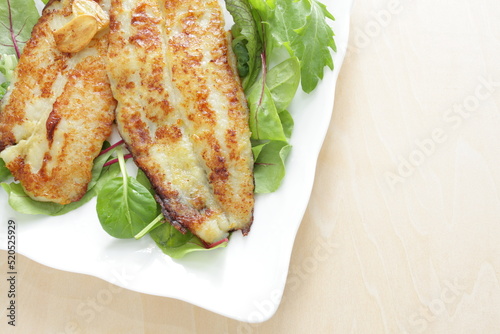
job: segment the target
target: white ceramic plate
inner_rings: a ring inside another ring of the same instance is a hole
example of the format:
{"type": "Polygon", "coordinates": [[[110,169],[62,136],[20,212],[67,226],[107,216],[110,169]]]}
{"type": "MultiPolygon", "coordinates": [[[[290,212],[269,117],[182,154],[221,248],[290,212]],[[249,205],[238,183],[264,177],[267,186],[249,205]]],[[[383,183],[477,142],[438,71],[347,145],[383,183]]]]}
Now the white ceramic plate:
{"type": "Polygon", "coordinates": [[[280,189],[272,194],[257,196],[254,222],[251,233],[245,238],[239,233],[234,233],[227,248],[191,254],[180,260],[174,260],[163,254],[148,236],[139,241],[113,239],[101,229],[95,210],[95,200],[75,211],[60,217],[30,216],[17,213],[8,206],[6,193],[0,189],[0,249],[7,249],[6,232],[8,219],[15,220],[17,229],[17,252],[48,267],[95,276],[127,289],[143,293],[179,299],[231,318],[252,323],[262,322],[270,318],[278,308],[284,289],[294,240],[308,202],[312,188],[317,160],[329,123],[333,107],[336,82],[346,49],[352,0],[323,0],[336,19],[332,24],[335,32],[338,51],[334,56],[335,70],[326,72],[324,80],[311,95],[298,94],[290,110],[294,117],[296,126],[292,139],[293,150],[287,161],[287,175],[280,189]]]}

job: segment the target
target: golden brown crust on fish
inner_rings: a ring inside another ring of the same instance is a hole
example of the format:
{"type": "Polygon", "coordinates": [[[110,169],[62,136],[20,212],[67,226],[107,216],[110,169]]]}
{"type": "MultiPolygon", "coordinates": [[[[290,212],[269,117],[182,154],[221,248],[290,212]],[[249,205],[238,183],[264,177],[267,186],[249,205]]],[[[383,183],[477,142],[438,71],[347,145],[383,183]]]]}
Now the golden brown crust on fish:
{"type": "Polygon", "coordinates": [[[228,218],[227,230],[243,229],[245,233],[249,229],[253,216],[254,192],[253,175],[253,159],[251,150],[247,103],[235,67],[235,61],[230,45],[229,35],[224,28],[224,16],[218,0],[195,0],[193,1],[166,1],[165,12],[165,24],[169,42],[168,57],[172,70],[173,81],[181,96],[179,107],[186,112],[185,127],[190,136],[196,154],[200,157],[214,194],[228,218]]]}
{"type": "MultiPolygon", "coordinates": [[[[107,31],[100,32],[86,48],[77,53],[63,53],[56,48],[52,32],[70,20],[71,16],[71,1],[59,1],[53,0],[45,8],[42,16],[33,29],[31,38],[24,49],[8,92],[2,101],[0,117],[0,155],[16,179],[20,181],[28,195],[40,201],[49,201],[64,204],[79,200],[87,191],[87,185],[91,179],[91,172],[94,158],[99,154],[104,141],[111,133],[115,104],[107,76],[105,61],[108,42],[107,31]]],[[[96,1],[104,6],[109,8],[109,0],[96,1]]]]}

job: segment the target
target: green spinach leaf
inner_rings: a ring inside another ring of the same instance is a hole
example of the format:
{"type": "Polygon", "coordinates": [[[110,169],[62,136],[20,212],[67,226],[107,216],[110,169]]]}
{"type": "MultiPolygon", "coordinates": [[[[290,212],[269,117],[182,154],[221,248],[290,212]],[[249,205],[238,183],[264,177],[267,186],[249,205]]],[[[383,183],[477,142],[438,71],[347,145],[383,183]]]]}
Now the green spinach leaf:
{"type": "Polygon", "coordinates": [[[120,148],[117,151],[120,169],[123,176],[113,178],[103,186],[98,193],[96,206],[98,217],[103,229],[110,235],[116,238],[132,238],[143,230],[157,215],[157,204],[150,191],[139,182],[127,174],[123,153],[120,148]]]}
{"type": "MultiPolygon", "coordinates": [[[[183,234],[176,229],[170,223],[164,223],[150,232],[152,238],[161,250],[167,255],[176,259],[184,257],[187,254],[198,251],[204,251],[208,250],[207,247],[198,237],[189,232],[183,234]]],[[[226,247],[228,240],[226,239],[221,242],[212,246],[209,250],[226,247]]]]}
{"type": "Polygon", "coordinates": [[[153,195],[155,194],[155,192],[152,185],[149,180],[147,176],[142,169],[138,169],[137,175],[136,176],[136,180],[141,184],[153,195]]]}

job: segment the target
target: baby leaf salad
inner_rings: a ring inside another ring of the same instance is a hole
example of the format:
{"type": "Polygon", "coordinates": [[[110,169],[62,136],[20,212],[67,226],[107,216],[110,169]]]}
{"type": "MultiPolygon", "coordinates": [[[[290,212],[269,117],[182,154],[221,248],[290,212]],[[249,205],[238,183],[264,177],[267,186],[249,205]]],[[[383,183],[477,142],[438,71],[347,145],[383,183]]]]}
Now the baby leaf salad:
{"type": "MultiPolygon", "coordinates": [[[[292,147],[289,142],[294,126],[293,118],[288,109],[300,86],[305,93],[311,93],[323,77],[325,67],[333,68],[332,51],[336,51],[333,32],[327,20],[335,20],[324,5],[316,0],[225,0],[226,7],[235,22],[231,30],[233,37],[232,46],[237,59],[237,67],[250,108],[249,123],[255,163],[254,167],[255,193],[270,193],[278,189],[285,174],[285,161],[292,147]]],[[[97,197],[96,211],[103,229],[112,236],[118,238],[140,238],[149,234],[163,252],[174,258],[179,258],[190,252],[217,248],[227,246],[228,238],[210,246],[189,232],[183,234],[166,222],[156,201],[152,187],[144,173],[140,169],[135,176],[128,175],[127,160],[131,156],[125,152],[124,141],[111,145],[106,141],[100,154],[95,160],[90,183],[86,194],[80,201],[66,205],[36,201],[27,196],[19,183],[14,182],[6,183],[12,176],[0,158],[0,183],[9,196],[9,205],[17,211],[25,214],[62,215],[79,207],[97,197]]],[[[5,81],[0,86],[0,99],[5,94],[23,48],[39,15],[34,0],[0,0],[0,69],[5,81]]]]}

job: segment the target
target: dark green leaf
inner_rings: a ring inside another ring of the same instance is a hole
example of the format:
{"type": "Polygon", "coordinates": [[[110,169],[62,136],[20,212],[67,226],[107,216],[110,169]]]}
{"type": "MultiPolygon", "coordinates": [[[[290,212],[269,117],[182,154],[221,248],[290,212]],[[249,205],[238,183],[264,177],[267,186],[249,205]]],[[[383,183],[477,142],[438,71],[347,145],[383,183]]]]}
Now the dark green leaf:
{"type": "Polygon", "coordinates": [[[233,45],[233,49],[237,59],[237,67],[238,73],[240,77],[245,77],[249,74],[250,70],[249,61],[250,59],[249,54],[244,42],[243,41],[239,41],[233,45]]]}
{"type": "Polygon", "coordinates": [[[155,192],[152,185],[143,170],[139,169],[138,170],[136,177],[136,180],[141,184],[153,195],[155,194],[155,192]]]}
{"type": "Polygon", "coordinates": [[[232,29],[233,39],[233,49],[238,59],[238,68],[240,72],[240,76],[243,78],[242,83],[244,90],[252,86],[260,73],[261,61],[262,43],[257,24],[255,19],[253,10],[249,4],[248,0],[225,0],[227,9],[232,16],[235,23],[232,29]]]}
{"type": "Polygon", "coordinates": [[[149,191],[145,187],[132,177],[126,177],[126,181],[121,177],[117,177],[112,179],[102,187],[97,196],[97,211],[100,222],[103,228],[107,233],[116,238],[132,238],[151,222],[157,216],[157,203],[149,191]]]}
{"type": "MultiPolygon", "coordinates": [[[[150,192],[153,197],[155,197],[155,191],[150,181],[145,173],[140,169],[139,168],[136,176],[136,180],[141,184],[150,192]]],[[[160,214],[161,212],[161,207],[159,203],[157,203],[157,213],[160,214]]]]}
{"type": "Polygon", "coordinates": [[[141,238],[145,235],[149,233],[160,226],[165,223],[165,218],[161,210],[158,210],[159,212],[157,217],[151,222],[142,230],[137,234],[133,237],[137,240],[141,238]]]}
{"type": "MultiPolygon", "coordinates": [[[[110,168],[108,167],[104,167],[104,164],[109,161],[111,156],[113,152],[113,150],[108,151],[108,152],[101,154],[94,159],[92,171],[92,178],[89,184],[88,185],[88,189],[92,189],[99,179],[100,179],[101,175],[110,170],[110,168]]],[[[107,142],[106,141],[103,145],[103,149],[105,149],[109,147],[109,143],[107,142]]],[[[112,169],[116,171],[116,168],[112,169]]]]}
{"type": "Polygon", "coordinates": [[[228,246],[226,241],[216,246],[209,249],[206,248],[201,240],[189,232],[183,234],[176,229],[170,223],[164,223],[150,232],[152,238],[163,252],[169,256],[176,259],[184,257],[186,254],[197,251],[205,251],[224,247],[228,246]]]}

